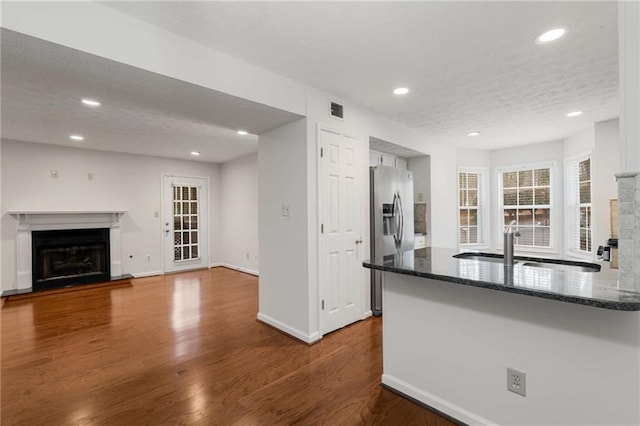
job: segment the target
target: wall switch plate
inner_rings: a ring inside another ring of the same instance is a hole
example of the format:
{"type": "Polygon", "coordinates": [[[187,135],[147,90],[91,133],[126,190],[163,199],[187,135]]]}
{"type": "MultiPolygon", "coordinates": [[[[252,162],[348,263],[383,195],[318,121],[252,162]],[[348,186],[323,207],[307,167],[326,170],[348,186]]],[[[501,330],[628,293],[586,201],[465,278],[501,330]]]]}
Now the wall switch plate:
{"type": "Polygon", "coordinates": [[[51,178],[57,179],[59,176],[58,171],[56,170],[52,170],[51,173],[51,178]]]}
{"type": "Polygon", "coordinates": [[[417,201],[418,201],[422,202],[424,199],[424,194],[422,193],[418,193],[417,196],[417,201]]]}
{"type": "Polygon", "coordinates": [[[285,217],[289,217],[290,215],[290,205],[288,204],[282,204],[282,216],[285,217]]]}
{"type": "Polygon", "coordinates": [[[526,374],[511,368],[507,368],[507,390],[513,392],[522,396],[526,398],[526,374]]]}

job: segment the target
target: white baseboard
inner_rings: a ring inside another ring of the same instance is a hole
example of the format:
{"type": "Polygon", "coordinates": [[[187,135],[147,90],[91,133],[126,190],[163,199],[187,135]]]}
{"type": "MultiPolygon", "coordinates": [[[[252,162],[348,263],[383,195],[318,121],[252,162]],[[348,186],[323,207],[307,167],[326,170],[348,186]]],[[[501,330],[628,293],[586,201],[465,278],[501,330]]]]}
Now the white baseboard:
{"type": "Polygon", "coordinates": [[[236,270],[245,273],[250,274],[255,276],[259,276],[259,271],[257,271],[246,268],[241,267],[223,262],[218,262],[210,266],[211,268],[216,267],[224,267],[230,269],[236,270]]]}
{"type": "Polygon", "coordinates": [[[460,421],[466,424],[473,425],[477,424],[488,425],[494,425],[496,424],[486,419],[452,403],[436,396],[422,389],[416,387],[392,376],[387,374],[382,374],[382,383],[404,394],[460,421]]]}
{"type": "Polygon", "coordinates": [[[163,272],[161,271],[147,271],[149,272],[133,273],[132,274],[134,278],[137,278],[149,277],[154,276],[163,275],[163,272]]]}
{"type": "Polygon", "coordinates": [[[363,319],[363,320],[373,315],[372,312],[372,310],[369,310],[365,311],[361,319],[363,319]]]}
{"type": "Polygon", "coordinates": [[[309,344],[313,343],[321,339],[321,336],[319,332],[315,332],[311,334],[307,334],[270,317],[261,313],[257,313],[257,318],[258,320],[267,324],[297,339],[309,344]]]}

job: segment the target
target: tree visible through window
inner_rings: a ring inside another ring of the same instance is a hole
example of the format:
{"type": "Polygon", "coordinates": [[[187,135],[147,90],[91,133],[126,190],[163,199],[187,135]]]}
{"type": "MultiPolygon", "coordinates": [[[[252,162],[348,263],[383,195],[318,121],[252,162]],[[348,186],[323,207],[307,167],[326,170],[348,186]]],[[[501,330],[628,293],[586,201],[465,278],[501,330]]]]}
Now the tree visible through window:
{"type": "Polygon", "coordinates": [[[461,172],[459,175],[459,232],[461,245],[470,244],[478,244],[481,240],[481,233],[479,227],[479,203],[480,201],[479,174],[470,172],[461,172]]]}
{"type": "Polygon", "coordinates": [[[516,220],[516,228],[521,236],[516,239],[516,245],[521,246],[550,248],[551,232],[551,168],[534,169],[502,172],[502,191],[503,223],[505,227],[512,221],[516,220]]]}

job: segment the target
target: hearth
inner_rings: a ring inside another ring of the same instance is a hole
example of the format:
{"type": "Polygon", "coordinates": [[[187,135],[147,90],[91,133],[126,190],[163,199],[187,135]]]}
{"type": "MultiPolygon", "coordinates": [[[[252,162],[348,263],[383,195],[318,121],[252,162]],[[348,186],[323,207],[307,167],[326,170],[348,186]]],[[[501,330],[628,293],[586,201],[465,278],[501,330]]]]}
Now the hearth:
{"type": "Polygon", "coordinates": [[[32,231],[32,263],[33,291],[83,284],[110,281],[110,259],[109,228],[99,228],[97,229],[84,229],[32,231]]]}

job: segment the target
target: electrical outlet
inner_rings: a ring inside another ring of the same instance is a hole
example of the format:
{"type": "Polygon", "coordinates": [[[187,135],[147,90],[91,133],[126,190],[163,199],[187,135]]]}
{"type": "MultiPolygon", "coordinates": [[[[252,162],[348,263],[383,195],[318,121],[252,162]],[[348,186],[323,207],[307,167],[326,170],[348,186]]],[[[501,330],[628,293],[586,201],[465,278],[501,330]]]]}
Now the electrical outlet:
{"type": "Polygon", "coordinates": [[[509,368],[507,368],[507,390],[518,394],[526,398],[526,374],[522,372],[509,368]]]}
{"type": "Polygon", "coordinates": [[[247,252],[246,255],[246,259],[249,260],[250,258],[250,253],[247,252]]]}
{"type": "Polygon", "coordinates": [[[146,257],[146,261],[149,262],[151,261],[151,255],[147,255],[146,257]]]}

